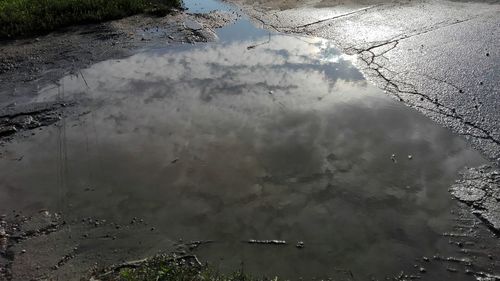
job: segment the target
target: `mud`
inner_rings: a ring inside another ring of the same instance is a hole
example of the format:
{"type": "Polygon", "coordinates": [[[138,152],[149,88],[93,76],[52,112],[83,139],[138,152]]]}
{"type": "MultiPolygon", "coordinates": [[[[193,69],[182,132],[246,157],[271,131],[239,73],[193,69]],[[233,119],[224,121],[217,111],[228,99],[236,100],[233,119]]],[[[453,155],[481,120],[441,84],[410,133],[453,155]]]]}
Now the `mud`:
{"type": "MultiPolygon", "coordinates": [[[[43,102],[39,103],[33,103],[25,104],[20,106],[14,105],[9,106],[0,111],[0,145],[13,139],[16,134],[20,134],[53,124],[61,120],[65,108],[73,105],[72,103],[60,102],[43,102]]],[[[35,134],[33,131],[31,135],[35,134]]]]}
{"type": "Polygon", "coordinates": [[[180,245],[173,241],[162,239],[160,235],[150,231],[147,223],[137,221],[133,224],[120,225],[101,219],[89,218],[67,221],[63,215],[43,210],[28,217],[18,212],[2,216],[0,223],[0,280],[82,280],[91,276],[92,272],[124,263],[125,261],[136,259],[141,256],[146,257],[152,256],[162,250],[171,253],[186,254],[189,249],[185,244],[180,245]],[[145,251],[142,247],[153,248],[152,244],[146,240],[151,239],[155,241],[155,251],[145,251]],[[149,234],[149,239],[145,235],[149,234]],[[94,250],[98,247],[99,251],[94,250]]]}
{"type": "MultiPolygon", "coordinates": [[[[217,246],[217,241],[173,241],[157,245],[154,252],[143,252],[143,258],[137,259],[141,255],[135,246],[144,247],[140,242],[145,240],[143,233],[149,225],[139,218],[133,218],[129,225],[121,225],[100,219],[86,218],[79,221],[67,221],[60,215],[43,210],[31,216],[25,216],[17,212],[7,215],[3,215],[0,224],[0,280],[40,280],[60,278],[66,280],[103,280],[112,279],[120,269],[139,267],[148,262],[150,256],[166,255],[174,262],[187,262],[193,266],[200,266],[206,261],[199,258],[199,247],[208,247],[217,246]],[[109,249],[110,244],[115,244],[114,250],[101,256],[94,253],[88,246],[88,242],[95,239],[102,240],[103,249],[109,249]]],[[[481,224],[467,211],[457,208],[454,212],[458,218],[449,233],[443,233],[441,240],[450,245],[452,252],[432,252],[427,256],[416,257],[412,267],[392,276],[386,276],[387,280],[442,280],[448,273],[450,280],[497,280],[498,276],[491,270],[498,267],[500,254],[498,250],[498,240],[490,237],[488,231],[480,226],[481,224]],[[463,279],[463,275],[471,278],[463,279]]],[[[359,280],[351,270],[337,269],[328,276],[334,280],[349,281],[359,280]]],[[[267,245],[274,245],[273,241],[262,241],[267,245]]],[[[299,242],[296,247],[302,248],[304,244],[299,242]]],[[[279,242],[275,246],[286,246],[279,242]]],[[[298,277],[290,280],[300,280],[298,277]]]]}
{"type": "MultiPolygon", "coordinates": [[[[30,246],[29,242],[56,232],[64,226],[65,222],[63,222],[58,214],[52,214],[47,211],[41,211],[30,217],[26,217],[19,214],[14,214],[10,216],[3,215],[0,224],[0,255],[3,259],[0,264],[0,277],[3,280],[16,280],[19,276],[14,278],[12,271],[17,265],[16,258],[23,263],[30,262],[40,264],[44,262],[44,258],[38,256],[36,261],[31,259],[33,252],[39,250],[30,246]]],[[[23,270],[30,271],[29,278],[25,275],[19,278],[25,278],[30,280],[35,279],[34,274],[39,270],[43,271],[40,265],[32,266],[26,266],[22,265],[23,270]]],[[[53,264],[52,268],[56,268],[59,264],[53,264]]],[[[66,259],[63,256],[62,260],[66,259]]]]}

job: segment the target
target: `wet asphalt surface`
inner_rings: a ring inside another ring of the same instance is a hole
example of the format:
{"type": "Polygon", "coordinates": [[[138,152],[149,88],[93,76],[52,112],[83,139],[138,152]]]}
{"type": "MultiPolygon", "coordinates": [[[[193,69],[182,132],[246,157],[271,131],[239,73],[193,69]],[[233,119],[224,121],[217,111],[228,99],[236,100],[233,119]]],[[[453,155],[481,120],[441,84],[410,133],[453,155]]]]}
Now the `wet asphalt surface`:
{"type": "MultiPolygon", "coordinates": [[[[35,95],[25,98],[43,110],[23,110],[34,119],[19,118],[11,109],[6,110],[7,121],[27,131],[2,146],[0,210],[8,215],[0,221],[1,262],[9,267],[8,281],[42,278],[76,279],[93,267],[96,260],[105,265],[149,256],[159,251],[192,251],[224,271],[241,269],[257,275],[347,280],[498,280],[500,249],[496,236],[465,205],[452,199],[448,190],[451,186],[455,196],[468,204],[489,206],[496,213],[498,176],[490,167],[466,170],[462,181],[456,182],[459,171],[489,163],[488,145],[480,152],[471,148],[467,140],[401,103],[399,97],[408,103],[415,94],[419,103],[428,99],[420,93],[395,91],[396,101],[366,80],[364,76],[390,92],[401,84],[382,85],[372,74],[374,63],[369,56],[382,48],[386,53],[374,56],[380,59],[396,51],[409,38],[363,51],[357,47],[337,49],[339,42],[312,37],[288,36],[256,28],[244,19],[217,31],[218,43],[174,45],[167,48],[155,44],[131,56],[98,63],[51,83],[42,83],[35,95]],[[42,122],[46,115],[52,125],[31,132],[29,126],[42,122]],[[269,240],[280,243],[260,243],[269,240]]],[[[214,9],[231,11],[235,8],[213,1],[187,1],[192,12],[208,12],[214,9]]],[[[201,25],[196,19],[185,24],[195,31],[201,25]]],[[[301,12],[302,17],[315,13],[316,21],[323,10],[301,12]]],[[[281,13],[295,13],[295,8],[281,13]]],[[[443,81],[448,87],[459,87],[443,81]]]]}
{"type": "Polygon", "coordinates": [[[255,17],[256,21],[273,30],[292,33],[305,34],[330,39],[345,52],[360,55],[360,64],[368,78],[406,104],[416,108],[439,123],[466,137],[472,145],[498,164],[500,160],[500,102],[499,98],[500,92],[500,6],[498,1],[328,1],[278,1],[235,0],[255,17]]]}

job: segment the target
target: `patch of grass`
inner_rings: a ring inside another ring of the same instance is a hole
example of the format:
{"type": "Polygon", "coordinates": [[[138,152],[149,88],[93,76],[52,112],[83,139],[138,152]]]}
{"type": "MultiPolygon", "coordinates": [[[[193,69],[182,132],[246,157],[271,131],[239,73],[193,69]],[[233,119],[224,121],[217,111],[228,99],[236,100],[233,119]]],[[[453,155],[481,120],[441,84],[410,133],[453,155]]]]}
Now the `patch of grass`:
{"type": "Polygon", "coordinates": [[[198,281],[279,281],[277,277],[271,279],[261,278],[255,278],[243,273],[243,271],[237,271],[230,274],[224,274],[207,265],[201,265],[194,256],[182,257],[174,257],[167,255],[160,255],[150,259],[136,263],[121,265],[104,274],[98,276],[98,280],[109,281],[198,281]]]}
{"type": "Polygon", "coordinates": [[[10,38],[19,36],[43,33],[62,27],[78,24],[89,23],[94,23],[121,18],[135,14],[146,12],[157,14],[164,14],[172,8],[181,6],[181,0],[69,0],[0,0],[0,38],[10,38]]]}

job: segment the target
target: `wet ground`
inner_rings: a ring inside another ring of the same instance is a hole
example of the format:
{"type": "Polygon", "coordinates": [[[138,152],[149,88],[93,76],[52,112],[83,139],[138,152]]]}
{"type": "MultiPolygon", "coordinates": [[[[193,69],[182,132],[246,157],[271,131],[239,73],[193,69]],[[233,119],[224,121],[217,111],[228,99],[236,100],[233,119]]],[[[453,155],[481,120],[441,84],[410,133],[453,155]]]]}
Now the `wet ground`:
{"type": "MultiPolygon", "coordinates": [[[[0,172],[0,211],[5,213],[2,262],[8,270],[7,279],[20,280],[45,277],[76,280],[97,262],[107,264],[149,256],[159,251],[187,250],[225,271],[240,269],[258,276],[280,276],[291,279],[334,278],[338,280],[404,280],[418,278],[425,280],[495,280],[498,269],[499,247],[497,238],[448,191],[464,168],[488,164],[488,160],[470,147],[464,139],[390,97],[367,81],[355,65],[356,57],[344,54],[326,39],[278,34],[255,28],[248,20],[242,19],[217,31],[219,42],[199,44],[152,45],[128,57],[100,62],[52,83],[45,83],[29,100],[31,104],[54,104],[59,120],[53,125],[19,132],[1,147],[0,172]]],[[[235,12],[232,7],[209,1],[186,1],[192,12],[208,12],[213,9],[235,12]]],[[[199,21],[185,23],[192,30],[198,30],[199,21]]]]}
{"type": "Polygon", "coordinates": [[[360,0],[352,1],[318,0],[297,1],[277,0],[268,1],[254,0],[233,0],[254,17],[256,22],[272,30],[297,34],[305,34],[330,39],[345,52],[360,56],[359,65],[368,79],[395,96],[407,105],[417,109],[437,122],[466,137],[472,145],[498,164],[500,160],[499,102],[500,60],[499,45],[500,1],[408,1],[360,0]]]}
{"type": "Polygon", "coordinates": [[[202,14],[193,14],[180,11],[175,11],[166,17],[155,17],[144,15],[139,15],[104,23],[70,27],[56,31],[47,35],[34,38],[23,38],[16,40],[0,41],[0,108],[30,102],[33,97],[37,95],[39,89],[48,83],[53,83],[57,81],[63,76],[70,74],[78,74],[79,70],[100,61],[130,56],[142,48],[146,49],[155,46],[165,47],[174,44],[191,44],[195,42],[205,42],[217,40],[214,30],[235,20],[235,15],[222,12],[217,12],[202,14]]]}

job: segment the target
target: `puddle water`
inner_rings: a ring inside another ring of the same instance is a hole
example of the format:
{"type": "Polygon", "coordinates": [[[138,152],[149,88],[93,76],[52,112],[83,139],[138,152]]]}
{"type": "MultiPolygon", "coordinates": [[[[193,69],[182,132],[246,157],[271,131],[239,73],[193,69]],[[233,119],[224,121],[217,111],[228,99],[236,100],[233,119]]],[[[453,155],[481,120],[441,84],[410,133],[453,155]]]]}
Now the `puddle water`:
{"type": "Polygon", "coordinates": [[[21,139],[4,147],[6,157],[0,160],[0,211],[19,210],[36,212],[40,209],[61,210],[69,218],[96,217],[126,224],[134,217],[141,217],[166,239],[211,240],[216,241],[196,251],[203,258],[225,270],[242,268],[258,275],[312,278],[351,273],[358,278],[393,276],[403,269],[412,267],[416,258],[433,254],[450,246],[440,235],[451,228],[453,220],[450,210],[455,203],[447,190],[461,168],[486,162],[462,140],[419,114],[396,102],[368,83],[350,61],[326,40],[273,34],[253,40],[228,40],[215,44],[182,46],[140,53],[126,59],[102,62],[82,71],[84,76],[69,76],[62,79],[59,88],[48,87],[40,92],[39,101],[61,99],[76,100],[87,114],[77,118],[67,118],[57,126],[45,128],[29,138],[21,139]],[[243,242],[250,239],[285,239],[289,245],[256,245],[243,242]],[[295,248],[297,241],[304,242],[304,249],[295,248]]]}
{"type": "Polygon", "coordinates": [[[208,13],[214,11],[218,11],[233,12],[236,10],[232,5],[223,3],[219,1],[215,0],[183,0],[183,4],[186,9],[191,13],[208,13]]]}

